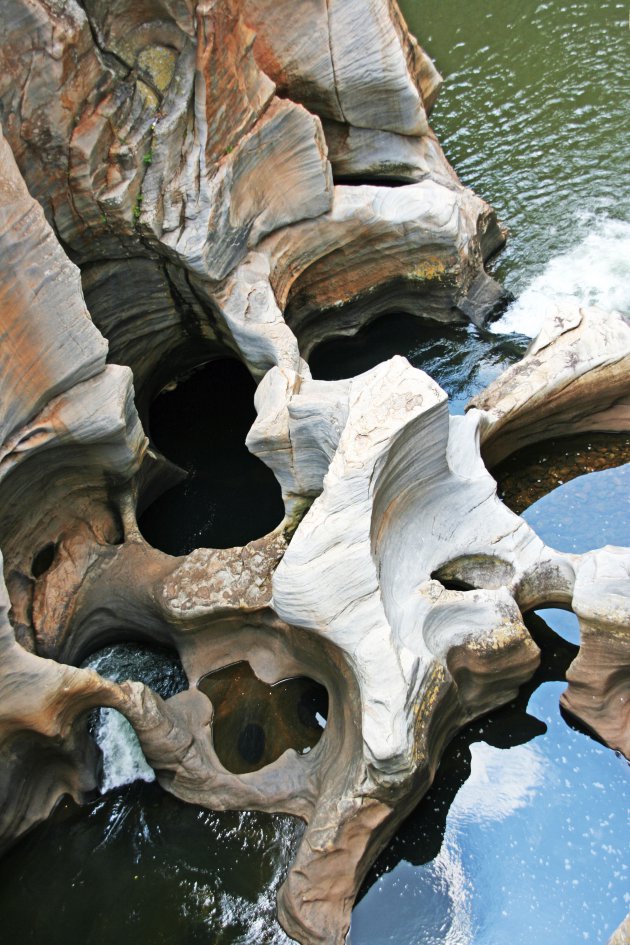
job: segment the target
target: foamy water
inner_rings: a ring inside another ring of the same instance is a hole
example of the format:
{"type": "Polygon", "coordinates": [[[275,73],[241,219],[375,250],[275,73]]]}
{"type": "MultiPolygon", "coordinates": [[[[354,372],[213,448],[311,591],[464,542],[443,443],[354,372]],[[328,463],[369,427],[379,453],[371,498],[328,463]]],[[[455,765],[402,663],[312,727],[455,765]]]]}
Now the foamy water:
{"type": "Polygon", "coordinates": [[[120,713],[113,709],[100,709],[99,720],[95,733],[95,738],[103,756],[103,774],[100,788],[101,794],[139,779],[148,782],[155,780],[155,773],[146,760],[136,735],[131,725],[120,713]]]}
{"type": "MultiPolygon", "coordinates": [[[[162,650],[130,644],[120,644],[107,647],[93,654],[83,665],[99,672],[103,677],[118,682],[131,678],[144,682],[165,698],[186,687],[187,681],[176,655],[162,650]]],[[[100,708],[96,713],[96,718],[93,724],[93,735],[103,755],[103,771],[100,789],[103,793],[138,780],[149,782],[155,780],[154,771],[147,762],[133,728],[122,714],[113,709],[100,708]]]]}
{"type": "Polygon", "coordinates": [[[592,218],[586,216],[576,222],[576,231],[587,233],[573,248],[551,258],[540,275],[534,278],[501,319],[491,327],[495,333],[519,332],[534,337],[540,329],[548,310],[560,302],[576,301],[583,305],[594,305],[608,311],[615,311],[630,315],[630,223],[606,217],[592,218]]]}
{"type": "MultiPolygon", "coordinates": [[[[230,929],[235,936],[235,945],[292,945],[293,940],[289,938],[277,922],[276,898],[277,890],[283,879],[293,858],[304,828],[300,822],[292,819],[276,817],[265,823],[273,826],[273,832],[263,835],[254,827],[251,837],[249,833],[260,815],[250,812],[240,812],[236,833],[241,840],[244,852],[261,855],[261,845],[267,846],[267,854],[272,864],[272,870],[254,900],[240,893],[222,891],[214,876],[194,882],[182,906],[182,917],[201,916],[210,936],[218,930],[230,929]]],[[[222,825],[222,820],[217,818],[216,825],[217,845],[231,840],[234,834],[222,825]]]]}

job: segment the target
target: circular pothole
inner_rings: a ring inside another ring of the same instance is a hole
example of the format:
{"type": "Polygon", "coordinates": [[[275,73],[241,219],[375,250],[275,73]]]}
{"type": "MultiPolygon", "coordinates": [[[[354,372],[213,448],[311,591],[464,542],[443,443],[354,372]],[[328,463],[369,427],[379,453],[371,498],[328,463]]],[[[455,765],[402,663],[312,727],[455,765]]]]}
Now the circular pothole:
{"type": "Polygon", "coordinates": [[[199,547],[223,548],[240,546],[269,533],[282,521],[284,510],[280,488],[271,470],[249,452],[245,444],[246,436],[256,417],[254,405],[255,383],[246,368],[235,359],[222,359],[207,363],[186,379],[158,395],[151,406],[149,420],[151,440],[165,456],[186,471],[186,478],[165,492],[148,507],[139,518],[140,531],[151,545],[172,555],[184,555],[199,547]]]}
{"type": "Polygon", "coordinates": [[[310,752],[321,738],[328,717],[328,696],[326,688],[308,677],[296,677],[287,679],[270,686],[258,679],[249,663],[242,661],[207,675],[200,680],[198,687],[211,701],[214,709],[213,738],[216,753],[223,766],[232,773],[241,774],[258,770],[273,762],[290,747],[303,754],[310,752]]]}

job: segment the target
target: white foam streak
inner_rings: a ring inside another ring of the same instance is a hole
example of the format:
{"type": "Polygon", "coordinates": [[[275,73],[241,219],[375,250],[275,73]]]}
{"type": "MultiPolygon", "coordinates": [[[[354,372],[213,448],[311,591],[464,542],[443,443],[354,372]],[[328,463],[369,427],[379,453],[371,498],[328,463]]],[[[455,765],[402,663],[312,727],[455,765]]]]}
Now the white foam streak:
{"type": "Polygon", "coordinates": [[[491,327],[495,333],[519,332],[534,337],[539,331],[548,310],[558,303],[573,300],[585,305],[595,305],[607,311],[616,311],[630,315],[630,223],[606,217],[586,217],[576,223],[576,229],[582,232],[588,225],[588,234],[572,249],[551,259],[542,273],[532,281],[501,319],[491,327]]]}
{"type": "Polygon", "coordinates": [[[254,901],[243,896],[218,892],[211,884],[195,883],[193,891],[192,902],[184,908],[183,914],[188,915],[188,909],[192,907],[196,916],[202,913],[209,933],[218,928],[230,929],[238,935],[234,945],[293,945],[293,940],[289,938],[277,922],[276,909],[276,893],[295,851],[302,826],[296,823],[280,825],[275,837],[274,872],[254,901]]]}
{"type": "Polygon", "coordinates": [[[103,756],[103,781],[100,789],[102,793],[132,782],[138,780],[149,782],[155,780],[155,775],[145,758],[136,735],[131,725],[120,713],[113,709],[101,709],[95,737],[103,756]]]}

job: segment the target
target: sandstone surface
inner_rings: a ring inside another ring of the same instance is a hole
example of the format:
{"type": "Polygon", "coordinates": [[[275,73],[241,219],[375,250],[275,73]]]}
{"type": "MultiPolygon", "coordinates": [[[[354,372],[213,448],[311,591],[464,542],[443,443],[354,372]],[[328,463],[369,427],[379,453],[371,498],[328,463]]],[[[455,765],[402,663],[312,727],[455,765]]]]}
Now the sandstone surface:
{"type": "Polygon", "coordinates": [[[0,842],[5,847],[48,814],[64,794],[84,799],[98,784],[98,756],[84,717],[93,706],[113,706],[128,717],[163,788],[206,807],[286,811],[308,824],[279,897],[280,922],[303,945],[342,945],[360,881],[397,826],[428,789],[447,741],[468,721],[510,700],[537,667],[538,652],[522,616],[545,605],[572,609],[580,620],[581,651],[569,670],[563,705],[611,746],[629,755],[630,549],[607,547],[582,556],[556,552],[498,499],[490,468],[517,449],[556,433],[629,430],[630,328],[621,316],[576,306],[554,311],[525,356],[472,402],[465,417],[449,416],[447,396],[431,378],[398,356],[348,381],[313,381],[307,361],[323,340],[357,331],[379,315],[401,310],[435,323],[483,323],[498,312],[506,296],[483,266],[506,237],[491,208],[457,180],[427,122],[441,79],[408,31],[393,0],[310,0],[300,5],[281,2],[8,0],[0,28],[0,267],[2,271],[0,415],[0,536],[4,578],[0,585],[0,842]],[[138,510],[179,475],[150,441],[149,406],[157,393],[198,366],[227,354],[244,362],[258,383],[248,447],[274,471],[284,498],[286,519],[275,531],[240,548],[199,548],[177,559],[147,545],[137,526],[138,510]],[[262,769],[238,775],[224,768],[213,746],[213,705],[197,685],[206,674],[244,660],[264,684],[305,675],[327,688],[330,714],[323,737],[307,755],[290,749],[262,769]],[[153,641],[178,650],[190,688],[165,701],[139,682],[113,683],[77,665],[96,648],[114,641],[153,641]],[[361,18],[362,46],[353,33],[361,18]]]}

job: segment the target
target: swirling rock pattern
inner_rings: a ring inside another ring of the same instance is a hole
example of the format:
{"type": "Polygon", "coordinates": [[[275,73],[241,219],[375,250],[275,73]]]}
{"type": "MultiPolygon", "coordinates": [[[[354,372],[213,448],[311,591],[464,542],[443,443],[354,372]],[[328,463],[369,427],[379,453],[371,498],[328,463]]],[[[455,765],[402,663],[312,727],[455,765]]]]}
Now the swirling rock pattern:
{"type": "Polygon", "coordinates": [[[553,313],[526,356],[475,399],[465,417],[449,417],[447,396],[432,379],[397,357],[350,381],[313,381],[306,359],[322,339],[353,332],[392,307],[439,322],[484,322],[505,298],[483,267],[506,237],[490,207],[458,182],[427,122],[441,81],[431,61],[408,33],[394,0],[309,0],[305,3],[193,0],[8,0],[0,29],[0,265],[2,269],[0,416],[0,533],[4,570],[0,592],[0,843],[4,846],[46,816],[64,792],[79,800],[96,787],[98,760],[83,717],[93,705],[114,706],[128,717],[163,787],[186,800],[215,808],[252,808],[296,814],[309,825],[279,896],[280,922],[303,945],[342,943],[360,881],[401,820],[428,788],[447,740],[469,720],[509,700],[537,666],[538,653],[521,616],[543,604],[571,608],[580,619],[583,646],[569,671],[564,706],[628,756],[630,550],[610,547],[581,556],[557,553],[499,501],[489,467],[524,444],[559,433],[630,429],[630,326],[618,315],[574,307],[553,313]],[[138,532],[136,509],[179,474],[148,441],[143,429],[151,399],[168,381],[225,353],[242,359],[258,382],[249,448],[272,469],[281,487],[287,516],[277,530],[241,548],[202,549],[177,559],[151,548],[138,532]],[[305,675],[327,687],[330,714],[324,735],[308,755],[289,750],[260,770],[238,775],[224,769],[213,747],[213,706],[196,685],[206,673],[245,660],[265,684],[305,675]],[[139,682],[115,684],[76,666],[88,652],[114,639],[169,642],[180,654],[191,687],[165,701],[139,682]]]}

